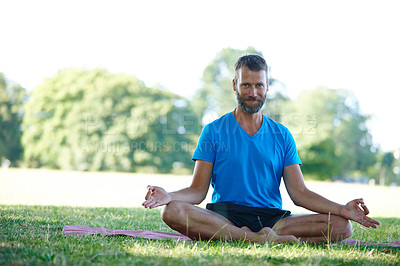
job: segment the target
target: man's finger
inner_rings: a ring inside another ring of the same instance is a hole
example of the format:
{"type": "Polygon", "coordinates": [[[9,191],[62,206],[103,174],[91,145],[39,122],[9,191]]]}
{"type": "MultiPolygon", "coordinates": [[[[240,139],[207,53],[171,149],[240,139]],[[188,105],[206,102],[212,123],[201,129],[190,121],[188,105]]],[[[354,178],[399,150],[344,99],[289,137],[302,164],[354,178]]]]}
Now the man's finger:
{"type": "Polygon", "coordinates": [[[376,228],[376,225],[380,225],[381,224],[377,221],[371,218],[367,217],[367,218],[370,223],[372,227],[376,228]]]}
{"type": "Polygon", "coordinates": [[[147,207],[148,209],[149,203],[146,199],[146,201],[142,203],[142,207],[143,205],[146,209],[147,207]]]}
{"type": "Polygon", "coordinates": [[[156,201],[154,202],[152,202],[149,206],[150,209],[152,209],[160,206],[160,204],[156,201]]]}
{"type": "Polygon", "coordinates": [[[376,228],[376,225],[370,221],[366,221],[368,222],[366,223],[368,228],[371,227],[376,228]]]}
{"type": "Polygon", "coordinates": [[[365,204],[363,203],[362,202],[361,206],[363,210],[365,215],[368,215],[369,214],[369,210],[365,204]]]}
{"type": "Polygon", "coordinates": [[[377,225],[380,225],[380,222],[376,220],[372,219],[373,223],[377,225]]]}
{"type": "Polygon", "coordinates": [[[146,193],[145,199],[148,200],[152,193],[150,190],[146,193]]]}
{"type": "Polygon", "coordinates": [[[155,188],[154,186],[149,185],[147,186],[148,192],[146,194],[145,199],[148,200],[148,199],[153,192],[155,188]]]}
{"type": "Polygon", "coordinates": [[[357,222],[364,226],[368,228],[370,227],[377,228],[377,225],[381,224],[377,221],[371,218],[365,216],[365,217],[360,218],[359,222],[358,220],[357,222]]]}

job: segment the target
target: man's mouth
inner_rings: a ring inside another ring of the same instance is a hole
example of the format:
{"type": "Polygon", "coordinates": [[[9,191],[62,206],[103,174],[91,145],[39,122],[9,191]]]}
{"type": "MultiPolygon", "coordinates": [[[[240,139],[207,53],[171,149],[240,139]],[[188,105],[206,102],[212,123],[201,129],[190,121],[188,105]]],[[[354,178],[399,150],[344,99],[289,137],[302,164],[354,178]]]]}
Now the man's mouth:
{"type": "Polygon", "coordinates": [[[255,97],[250,97],[244,100],[247,101],[252,102],[259,101],[259,99],[255,97]]]}
{"type": "Polygon", "coordinates": [[[245,99],[247,100],[258,100],[257,97],[249,97],[247,98],[245,99]]]}

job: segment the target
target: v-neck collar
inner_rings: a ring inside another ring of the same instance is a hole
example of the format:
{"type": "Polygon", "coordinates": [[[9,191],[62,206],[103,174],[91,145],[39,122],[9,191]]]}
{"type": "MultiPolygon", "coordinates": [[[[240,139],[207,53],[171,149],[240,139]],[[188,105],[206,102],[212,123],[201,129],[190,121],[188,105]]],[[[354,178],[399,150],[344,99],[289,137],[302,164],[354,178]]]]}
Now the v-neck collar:
{"type": "Polygon", "coordinates": [[[257,135],[263,130],[264,124],[264,115],[262,115],[262,122],[261,126],[257,132],[255,134],[251,135],[245,130],[244,129],[237,120],[233,114],[233,112],[230,112],[230,114],[231,118],[235,121],[236,125],[236,127],[239,127],[241,131],[243,131],[247,136],[252,137],[256,136],[257,135]]]}

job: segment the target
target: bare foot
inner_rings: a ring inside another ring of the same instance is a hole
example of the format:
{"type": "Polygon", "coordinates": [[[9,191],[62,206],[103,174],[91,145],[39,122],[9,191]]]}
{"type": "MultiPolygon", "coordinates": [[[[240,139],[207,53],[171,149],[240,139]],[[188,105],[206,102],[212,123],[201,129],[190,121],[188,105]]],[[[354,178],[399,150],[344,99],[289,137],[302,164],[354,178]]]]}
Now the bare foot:
{"type": "Polygon", "coordinates": [[[296,243],[301,244],[300,240],[295,237],[296,236],[290,235],[277,235],[275,232],[275,231],[268,227],[265,227],[259,231],[258,234],[259,234],[263,237],[260,238],[262,239],[266,242],[270,243],[296,243]]]}
{"type": "Polygon", "coordinates": [[[251,229],[246,226],[241,227],[242,230],[252,232],[251,229]]]}

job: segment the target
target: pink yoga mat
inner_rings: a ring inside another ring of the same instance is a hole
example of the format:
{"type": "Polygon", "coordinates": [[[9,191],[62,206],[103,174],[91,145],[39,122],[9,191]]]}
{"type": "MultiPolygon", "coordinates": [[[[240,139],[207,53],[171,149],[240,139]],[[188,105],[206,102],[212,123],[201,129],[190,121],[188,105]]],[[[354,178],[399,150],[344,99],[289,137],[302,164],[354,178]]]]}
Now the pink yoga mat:
{"type": "Polygon", "coordinates": [[[368,245],[377,246],[394,247],[400,247],[400,237],[397,241],[388,243],[375,243],[363,241],[352,239],[346,239],[341,242],[342,243],[349,245],[368,245]]]}
{"type": "MultiPolygon", "coordinates": [[[[152,239],[167,239],[180,240],[191,241],[191,239],[186,236],[180,234],[152,231],[141,231],[133,230],[135,231],[127,230],[116,230],[105,228],[91,228],[86,226],[80,225],[75,226],[64,226],[63,231],[63,235],[93,235],[97,234],[108,235],[124,235],[134,237],[152,239]]],[[[374,243],[352,239],[347,239],[339,243],[350,245],[370,245],[375,246],[396,247],[400,247],[400,237],[396,242],[386,243],[374,243]]]]}
{"type": "Polygon", "coordinates": [[[191,239],[186,236],[179,234],[151,231],[143,231],[137,230],[133,231],[129,230],[116,230],[105,228],[92,228],[81,225],[76,226],[64,226],[63,231],[63,235],[92,235],[96,234],[109,235],[124,235],[134,237],[152,239],[166,239],[181,240],[185,240],[190,241],[191,239]]]}

